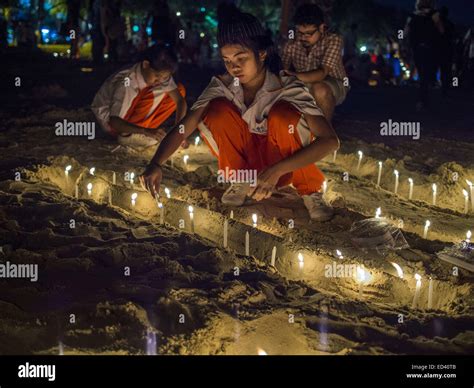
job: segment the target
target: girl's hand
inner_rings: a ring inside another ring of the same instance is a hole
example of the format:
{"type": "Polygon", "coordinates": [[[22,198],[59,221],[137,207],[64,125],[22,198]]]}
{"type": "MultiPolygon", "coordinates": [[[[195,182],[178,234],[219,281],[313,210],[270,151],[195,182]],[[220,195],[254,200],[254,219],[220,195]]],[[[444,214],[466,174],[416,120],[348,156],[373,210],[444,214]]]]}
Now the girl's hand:
{"type": "Polygon", "coordinates": [[[251,193],[252,198],[258,201],[271,197],[272,194],[282,174],[275,165],[268,168],[260,172],[257,179],[257,186],[253,192],[253,194],[251,193]]]}
{"type": "Polygon", "coordinates": [[[156,164],[150,163],[147,167],[143,174],[139,178],[142,187],[148,191],[154,198],[159,192],[159,190],[162,179],[162,168],[156,164]]]}

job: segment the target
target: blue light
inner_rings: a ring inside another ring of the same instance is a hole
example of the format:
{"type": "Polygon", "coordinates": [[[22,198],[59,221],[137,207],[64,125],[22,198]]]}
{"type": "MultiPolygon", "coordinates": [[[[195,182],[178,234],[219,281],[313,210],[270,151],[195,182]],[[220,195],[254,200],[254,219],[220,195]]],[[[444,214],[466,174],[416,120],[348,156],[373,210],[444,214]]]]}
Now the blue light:
{"type": "Polygon", "coordinates": [[[138,25],[134,25],[132,28],[132,29],[134,32],[138,32],[139,30],[139,26],[138,25]]]}
{"type": "Polygon", "coordinates": [[[364,45],[365,46],[361,46],[360,49],[361,52],[366,52],[367,51],[367,47],[364,45]]]}
{"type": "Polygon", "coordinates": [[[146,27],[146,31],[148,35],[151,35],[152,34],[152,30],[151,27],[147,26],[149,27],[146,27]]]}
{"type": "Polygon", "coordinates": [[[205,12],[206,10],[206,8],[205,7],[201,7],[200,10],[201,12],[205,12]]]}
{"type": "Polygon", "coordinates": [[[50,30],[47,28],[42,28],[41,30],[42,34],[49,34],[50,30]]]}

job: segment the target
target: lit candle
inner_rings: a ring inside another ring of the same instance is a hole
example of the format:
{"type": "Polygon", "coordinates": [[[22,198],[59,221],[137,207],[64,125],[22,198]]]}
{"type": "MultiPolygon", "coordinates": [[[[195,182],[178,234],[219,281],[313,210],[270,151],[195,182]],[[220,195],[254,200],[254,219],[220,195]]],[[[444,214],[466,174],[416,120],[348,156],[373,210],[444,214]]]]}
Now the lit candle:
{"type": "Polygon", "coordinates": [[[94,175],[96,169],[94,168],[96,167],[91,167],[89,171],[90,175],[94,175]]]}
{"type": "Polygon", "coordinates": [[[188,156],[187,154],[183,156],[183,160],[184,162],[185,168],[187,168],[187,164],[189,159],[189,154],[188,156]]]}
{"type": "Polygon", "coordinates": [[[117,173],[113,172],[112,177],[112,182],[114,186],[116,183],[116,174],[117,173]]]}
{"type": "Polygon", "coordinates": [[[357,266],[357,278],[359,285],[359,298],[362,298],[363,296],[363,283],[367,280],[367,276],[366,272],[361,266],[357,266]]]}
{"type": "Polygon", "coordinates": [[[437,190],[437,186],[434,182],[432,185],[432,203],[434,207],[436,204],[437,190]]]}
{"type": "Polygon", "coordinates": [[[411,200],[413,195],[413,186],[414,182],[412,178],[408,178],[409,186],[409,200],[411,200]]]}
{"type": "Polygon", "coordinates": [[[164,190],[165,192],[166,196],[169,200],[171,197],[171,193],[170,191],[166,186],[164,190]]]}
{"type": "Polygon", "coordinates": [[[190,206],[188,208],[190,220],[190,225],[191,233],[194,233],[194,217],[193,208],[194,207],[190,206]]]}
{"type": "Polygon", "coordinates": [[[470,244],[470,241],[472,234],[470,230],[468,230],[466,234],[466,243],[469,244],[470,244]]]}
{"type": "Polygon", "coordinates": [[[358,159],[357,170],[361,169],[360,168],[361,163],[363,156],[363,152],[359,150],[358,153],[359,157],[358,159]]]}
{"type": "Polygon", "coordinates": [[[432,309],[433,299],[433,280],[430,276],[429,280],[428,295],[428,309],[432,309]]]}
{"type": "Polygon", "coordinates": [[[302,253],[298,253],[298,263],[300,270],[303,270],[304,266],[304,258],[302,253]]]}
{"type": "Polygon", "coordinates": [[[160,224],[164,224],[164,207],[162,203],[160,202],[158,202],[158,207],[160,210],[160,224]]]}
{"type": "Polygon", "coordinates": [[[468,184],[470,190],[471,204],[471,210],[474,211],[474,192],[473,183],[470,181],[466,179],[466,183],[468,184]]]}
{"type": "Polygon", "coordinates": [[[195,146],[197,147],[199,145],[200,141],[200,137],[198,136],[196,136],[195,141],[195,146]]]}
{"type": "Polygon", "coordinates": [[[226,218],[224,222],[223,237],[223,247],[226,248],[228,247],[228,221],[226,218]]]}
{"type": "Polygon", "coordinates": [[[252,214],[253,227],[256,228],[257,226],[257,222],[258,218],[257,214],[253,213],[255,214],[252,214]]]}
{"type": "Polygon", "coordinates": [[[131,204],[133,208],[136,205],[136,201],[138,194],[136,193],[132,193],[131,198],[131,204]]]}
{"type": "Polygon", "coordinates": [[[62,342],[59,342],[59,355],[64,355],[64,347],[62,342]]]}
{"type": "Polygon", "coordinates": [[[322,185],[323,193],[324,194],[326,193],[327,189],[327,180],[324,180],[322,185]]]}
{"type": "Polygon", "coordinates": [[[79,197],[79,188],[77,182],[75,185],[75,198],[78,199],[79,197]]]}
{"type": "Polygon", "coordinates": [[[337,150],[335,150],[333,154],[333,162],[337,161],[336,160],[337,154],[337,150]]]}
{"type": "Polygon", "coordinates": [[[88,183],[87,186],[87,191],[89,196],[91,195],[92,191],[92,187],[93,187],[92,183],[88,183]]]}
{"type": "Polygon", "coordinates": [[[395,182],[394,193],[397,194],[399,183],[399,174],[398,170],[395,169],[394,172],[395,178],[395,182]]]}
{"type": "Polygon", "coordinates": [[[134,172],[131,172],[130,175],[130,182],[133,187],[134,182],[134,178],[135,176],[134,172]]]}
{"type": "Polygon", "coordinates": [[[275,245],[272,249],[271,264],[273,266],[275,266],[276,260],[276,255],[277,249],[275,245]]]}
{"type": "Polygon", "coordinates": [[[262,349],[258,349],[258,355],[261,356],[265,356],[268,354],[262,349]]]}
{"type": "Polygon", "coordinates": [[[72,168],[71,164],[70,166],[69,164],[67,167],[66,165],[64,172],[65,170],[65,174],[66,178],[68,178],[69,172],[72,168]]]}
{"type": "Polygon", "coordinates": [[[337,249],[336,252],[336,254],[339,259],[343,259],[343,256],[340,250],[337,249]]]}
{"type": "Polygon", "coordinates": [[[246,256],[250,256],[249,239],[249,232],[247,231],[245,235],[245,254],[246,256]]]}
{"type": "Polygon", "coordinates": [[[382,170],[382,165],[383,165],[382,161],[379,161],[378,164],[379,167],[378,170],[377,185],[380,186],[382,170]]]}
{"type": "Polygon", "coordinates": [[[421,286],[421,277],[419,274],[415,274],[416,283],[416,287],[413,301],[412,306],[412,308],[415,308],[419,297],[421,286]]]}
{"type": "Polygon", "coordinates": [[[398,277],[402,279],[404,278],[403,270],[402,269],[399,264],[392,262],[391,263],[395,268],[397,272],[398,277]]]}
{"type": "Polygon", "coordinates": [[[431,222],[428,220],[426,220],[424,228],[423,238],[426,239],[428,234],[429,226],[430,228],[431,222]]]}
{"type": "Polygon", "coordinates": [[[467,214],[468,212],[469,195],[470,194],[466,191],[468,190],[463,189],[462,191],[465,199],[464,209],[464,213],[467,214]]]}
{"type": "Polygon", "coordinates": [[[382,211],[381,212],[381,207],[378,207],[376,210],[375,214],[375,218],[380,218],[382,211]]]}
{"type": "Polygon", "coordinates": [[[232,209],[230,212],[230,219],[233,219],[234,217],[234,213],[232,209]]]}

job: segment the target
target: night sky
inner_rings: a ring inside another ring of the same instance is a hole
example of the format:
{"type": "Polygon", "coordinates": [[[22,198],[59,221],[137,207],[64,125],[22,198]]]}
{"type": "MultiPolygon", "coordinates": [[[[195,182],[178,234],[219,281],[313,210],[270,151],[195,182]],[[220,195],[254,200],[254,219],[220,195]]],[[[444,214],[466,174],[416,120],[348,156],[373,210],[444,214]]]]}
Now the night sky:
{"type": "MultiPolygon", "coordinates": [[[[449,7],[450,13],[450,17],[454,22],[461,23],[468,25],[474,25],[474,0],[437,0],[438,7],[445,6],[449,7]]],[[[415,0],[374,0],[381,4],[396,6],[400,7],[409,11],[414,9],[415,0]]]]}

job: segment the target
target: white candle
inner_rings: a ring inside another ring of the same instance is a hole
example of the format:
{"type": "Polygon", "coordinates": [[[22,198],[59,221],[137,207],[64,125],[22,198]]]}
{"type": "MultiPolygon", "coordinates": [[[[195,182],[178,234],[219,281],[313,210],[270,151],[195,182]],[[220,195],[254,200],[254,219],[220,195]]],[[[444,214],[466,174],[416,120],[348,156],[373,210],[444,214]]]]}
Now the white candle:
{"type": "Polygon", "coordinates": [[[75,198],[78,199],[79,197],[79,188],[77,182],[75,185],[75,198]]]}
{"type": "Polygon", "coordinates": [[[66,165],[64,172],[65,170],[65,174],[66,178],[68,178],[69,172],[72,168],[71,164],[70,166],[69,164],[67,167],[66,165]]]}
{"type": "Polygon", "coordinates": [[[466,214],[468,213],[469,193],[468,194],[467,190],[463,189],[462,191],[465,199],[464,209],[464,213],[466,214]]]}
{"type": "Polygon", "coordinates": [[[333,162],[337,161],[336,160],[337,154],[337,150],[335,150],[333,154],[333,162]]]}
{"type": "Polygon", "coordinates": [[[299,269],[302,270],[303,270],[304,266],[304,258],[302,253],[298,253],[298,261],[299,269]]]}
{"type": "Polygon", "coordinates": [[[135,176],[134,172],[131,172],[130,175],[130,183],[133,187],[134,182],[134,178],[135,176]]]}
{"type": "Polygon", "coordinates": [[[272,249],[271,264],[273,266],[275,266],[276,260],[276,255],[277,249],[275,245],[272,249]]]}
{"type": "Polygon", "coordinates": [[[59,355],[64,355],[64,347],[62,342],[59,342],[59,355]]]}
{"type": "Polygon", "coordinates": [[[230,219],[233,219],[234,217],[234,213],[232,209],[230,212],[230,219]]]}
{"type": "Polygon", "coordinates": [[[414,183],[412,178],[408,178],[409,186],[409,200],[411,200],[413,195],[413,185],[414,183]]]}
{"type": "Polygon", "coordinates": [[[437,185],[434,183],[433,182],[432,189],[432,203],[434,207],[436,205],[437,189],[437,185]]]}
{"type": "Polygon", "coordinates": [[[421,277],[419,274],[415,274],[416,283],[416,287],[412,305],[413,310],[415,308],[419,297],[421,286],[421,277]]]}
{"type": "Polygon", "coordinates": [[[428,220],[426,220],[424,228],[423,238],[426,239],[428,234],[429,226],[430,228],[431,222],[428,220]]]}
{"type": "Polygon", "coordinates": [[[89,169],[89,171],[90,175],[94,175],[95,173],[95,169],[96,171],[95,167],[93,167],[89,169]]]}
{"type": "Polygon", "coordinates": [[[168,199],[171,198],[171,192],[166,186],[164,190],[166,195],[166,196],[168,199]]]}
{"type": "Polygon", "coordinates": [[[376,210],[375,214],[375,218],[380,218],[382,211],[381,212],[381,207],[378,207],[376,210]]]}
{"type": "Polygon", "coordinates": [[[470,241],[472,234],[470,230],[468,230],[466,234],[466,241],[468,245],[470,242],[470,241]]]}
{"type": "Polygon", "coordinates": [[[112,177],[112,182],[114,186],[116,183],[116,174],[117,173],[113,172],[112,177]]]}
{"type": "Polygon", "coordinates": [[[398,170],[394,170],[395,180],[394,193],[397,194],[399,183],[399,174],[398,170]]]}
{"type": "Polygon", "coordinates": [[[191,233],[194,233],[194,217],[193,208],[194,207],[190,206],[188,208],[190,220],[190,225],[191,233]]]}
{"type": "Polygon", "coordinates": [[[136,201],[138,194],[136,193],[132,193],[131,198],[131,204],[133,208],[136,205],[136,201]]]}
{"type": "Polygon", "coordinates": [[[358,153],[359,157],[358,159],[357,170],[361,169],[360,168],[361,163],[363,156],[363,152],[359,150],[358,153]]]}
{"type": "Polygon", "coordinates": [[[257,226],[258,217],[256,213],[255,213],[253,214],[252,215],[253,227],[256,228],[257,226]]]}
{"type": "Polygon", "coordinates": [[[323,194],[325,194],[327,190],[327,180],[324,180],[322,186],[323,190],[323,194]]]}
{"type": "Polygon", "coordinates": [[[160,210],[160,224],[164,224],[164,207],[162,203],[160,202],[158,202],[158,207],[160,210]]]}
{"type": "Polygon", "coordinates": [[[189,154],[188,156],[187,154],[183,156],[183,159],[185,167],[187,170],[187,165],[189,158],[189,154]]]}
{"type": "Polygon", "coordinates": [[[228,221],[226,218],[224,222],[223,237],[223,247],[226,248],[228,247],[228,221]]]}
{"type": "Polygon", "coordinates": [[[198,146],[200,141],[200,137],[198,136],[196,136],[195,141],[195,146],[197,147],[198,146]]]}
{"type": "Polygon", "coordinates": [[[470,190],[471,204],[471,210],[474,211],[474,190],[473,183],[470,181],[466,179],[466,183],[468,184],[470,190]]]}
{"type": "Polygon", "coordinates": [[[93,187],[92,183],[88,183],[87,186],[87,191],[89,196],[91,196],[92,191],[92,187],[93,187]]]}
{"type": "Polygon", "coordinates": [[[245,235],[245,254],[246,256],[250,256],[249,239],[249,232],[247,231],[245,235]]]}
{"type": "Polygon", "coordinates": [[[108,187],[108,201],[109,205],[112,205],[112,192],[111,187],[108,187]]]}
{"type": "Polygon", "coordinates": [[[381,160],[380,162],[379,160],[378,165],[379,166],[378,170],[377,185],[380,186],[381,179],[382,169],[383,164],[381,160]]]}
{"type": "Polygon", "coordinates": [[[429,282],[428,293],[428,309],[430,309],[432,308],[433,300],[433,280],[430,276],[429,282]]]}
{"type": "Polygon", "coordinates": [[[357,278],[359,285],[359,297],[362,298],[363,296],[363,283],[367,280],[367,276],[366,272],[361,266],[357,266],[357,278]]]}

